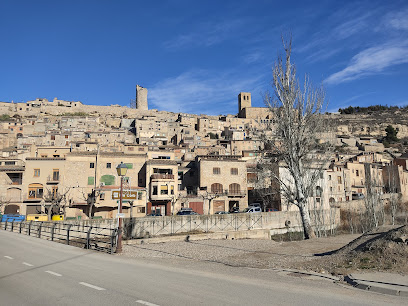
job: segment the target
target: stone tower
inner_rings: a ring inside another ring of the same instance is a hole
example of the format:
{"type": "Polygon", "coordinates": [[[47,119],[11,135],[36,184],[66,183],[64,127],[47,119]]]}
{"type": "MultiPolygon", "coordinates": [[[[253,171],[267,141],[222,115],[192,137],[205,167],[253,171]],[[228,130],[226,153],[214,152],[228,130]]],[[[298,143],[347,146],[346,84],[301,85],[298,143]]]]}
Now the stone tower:
{"type": "Polygon", "coordinates": [[[141,110],[148,110],[148,103],[147,98],[148,90],[138,85],[136,85],[136,109],[141,110]]]}
{"type": "Polygon", "coordinates": [[[240,92],[238,96],[238,117],[241,117],[243,114],[243,110],[246,108],[250,108],[251,106],[251,93],[247,92],[240,92]]]}

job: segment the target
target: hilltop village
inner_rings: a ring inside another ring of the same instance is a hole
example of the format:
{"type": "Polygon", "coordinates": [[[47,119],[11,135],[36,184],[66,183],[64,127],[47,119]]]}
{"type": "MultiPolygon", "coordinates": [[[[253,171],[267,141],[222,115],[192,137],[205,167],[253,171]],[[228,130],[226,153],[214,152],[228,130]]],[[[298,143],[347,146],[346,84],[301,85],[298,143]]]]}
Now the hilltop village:
{"type": "MultiPolygon", "coordinates": [[[[259,135],[273,120],[267,108],[252,106],[250,93],[242,92],[238,94],[237,115],[218,116],[196,115],[152,110],[148,108],[147,89],[136,85],[136,104],[130,107],[116,105],[106,106],[86,105],[80,102],[40,99],[20,103],[0,102],[0,214],[36,214],[63,215],[67,219],[115,218],[118,208],[118,191],[121,183],[115,168],[122,162],[127,166],[127,172],[124,181],[123,214],[127,217],[141,217],[152,214],[161,215],[172,215],[184,208],[190,208],[199,214],[211,214],[236,210],[242,210],[252,203],[260,203],[265,211],[293,210],[280,195],[278,189],[274,197],[265,197],[259,184],[257,162],[261,155],[263,144],[259,135]]],[[[336,150],[319,181],[312,200],[325,207],[332,205],[343,205],[366,195],[367,179],[374,181],[379,193],[399,193],[405,200],[408,196],[408,157],[402,145],[387,147],[381,141],[386,135],[387,126],[392,125],[398,133],[399,138],[408,137],[408,123],[402,109],[392,113],[342,114],[324,114],[335,125],[331,138],[336,150]]],[[[284,175],[285,167],[279,163],[277,170],[278,175],[284,175]]]]}

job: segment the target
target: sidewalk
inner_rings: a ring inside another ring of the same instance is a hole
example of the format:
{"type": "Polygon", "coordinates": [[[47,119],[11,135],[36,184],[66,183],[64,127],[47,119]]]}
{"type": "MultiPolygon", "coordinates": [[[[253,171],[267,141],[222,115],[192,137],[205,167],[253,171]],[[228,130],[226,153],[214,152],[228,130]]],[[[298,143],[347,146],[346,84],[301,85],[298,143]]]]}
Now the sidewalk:
{"type": "Polygon", "coordinates": [[[408,276],[405,276],[397,274],[380,272],[372,272],[368,273],[355,273],[347,275],[344,279],[346,282],[357,288],[369,291],[385,294],[401,296],[408,297],[408,276]]]}

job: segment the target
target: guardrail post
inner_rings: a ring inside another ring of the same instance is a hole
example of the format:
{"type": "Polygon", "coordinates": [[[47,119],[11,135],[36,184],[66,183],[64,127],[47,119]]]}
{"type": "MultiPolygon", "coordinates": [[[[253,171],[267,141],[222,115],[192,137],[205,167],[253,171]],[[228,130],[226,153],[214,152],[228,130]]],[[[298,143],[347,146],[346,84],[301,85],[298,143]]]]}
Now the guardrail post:
{"type": "Polygon", "coordinates": [[[67,231],[67,245],[69,245],[69,234],[70,228],[72,225],[73,224],[68,224],[67,231]]]}
{"type": "Polygon", "coordinates": [[[31,225],[33,221],[31,220],[29,224],[29,228],[28,233],[29,237],[31,234],[31,225]]]}
{"type": "Polygon", "coordinates": [[[41,220],[41,222],[38,227],[38,233],[37,234],[38,238],[41,238],[41,231],[43,222],[41,220]]]}
{"type": "Polygon", "coordinates": [[[23,221],[21,221],[20,223],[19,230],[20,235],[22,231],[22,229],[23,221]]]}
{"type": "Polygon", "coordinates": [[[90,235],[92,230],[92,226],[90,226],[89,230],[87,232],[86,245],[86,249],[90,249],[90,235]]]}
{"type": "Polygon", "coordinates": [[[116,238],[116,229],[113,229],[111,232],[111,242],[110,251],[111,255],[113,253],[113,249],[115,244],[116,238]]]}
{"type": "Polygon", "coordinates": [[[11,232],[13,232],[14,228],[14,221],[16,220],[13,220],[11,224],[11,232]]]}
{"type": "Polygon", "coordinates": [[[7,218],[5,222],[4,230],[7,230],[7,218]]]}
{"type": "Polygon", "coordinates": [[[54,232],[56,224],[55,222],[51,228],[51,241],[54,241],[54,232]]]}

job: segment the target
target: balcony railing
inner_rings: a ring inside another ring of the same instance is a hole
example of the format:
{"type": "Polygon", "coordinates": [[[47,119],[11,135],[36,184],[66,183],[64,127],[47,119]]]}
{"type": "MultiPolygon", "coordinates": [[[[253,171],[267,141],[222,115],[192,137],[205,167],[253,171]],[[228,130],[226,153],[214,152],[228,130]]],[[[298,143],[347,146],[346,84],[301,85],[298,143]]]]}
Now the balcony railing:
{"type": "Polygon", "coordinates": [[[59,175],[51,175],[53,176],[48,176],[47,178],[47,182],[50,183],[57,183],[61,180],[60,179],[59,175]]]}
{"type": "Polygon", "coordinates": [[[247,193],[239,190],[230,190],[224,189],[226,190],[212,190],[208,193],[215,194],[217,194],[221,196],[240,197],[245,197],[247,193]]]}
{"type": "Polygon", "coordinates": [[[158,174],[156,173],[151,175],[151,179],[168,179],[172,180],[174,179],[174,175],[172,174],[158,174]]]}

